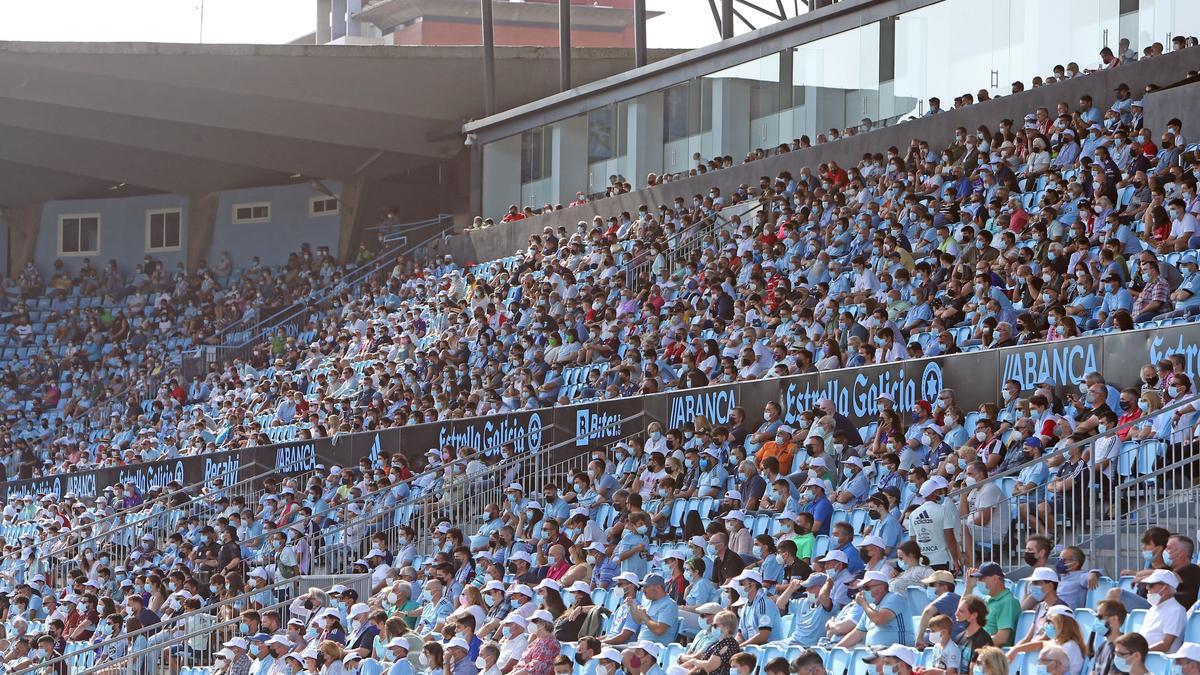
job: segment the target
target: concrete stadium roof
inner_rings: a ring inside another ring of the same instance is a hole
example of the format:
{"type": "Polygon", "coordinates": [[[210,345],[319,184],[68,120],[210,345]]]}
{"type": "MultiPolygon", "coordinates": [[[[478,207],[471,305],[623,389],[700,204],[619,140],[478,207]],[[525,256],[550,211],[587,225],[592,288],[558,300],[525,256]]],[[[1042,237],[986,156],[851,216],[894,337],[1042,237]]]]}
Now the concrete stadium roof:
{"type": "MultiPolygon", "coordinates": [[[[13,206],[55,199],[115,196],[152,192],[199,193],[316,178],[389,177],[462,153],[462,123],[482,115],[482,55],[479,47],[185,45],[150,43],[50,43],[0,42],[0,206],[13,206]]],[[[556,48],[497,47],[497,109],[506,109],[556,93],[558,61],[556,48]]],[[[633,67],[631,50],[615,49],[573,49],[575,79],[589,82],[633,67]]],[[[652,53],[653,60],[676,52],[652,53]]]]}

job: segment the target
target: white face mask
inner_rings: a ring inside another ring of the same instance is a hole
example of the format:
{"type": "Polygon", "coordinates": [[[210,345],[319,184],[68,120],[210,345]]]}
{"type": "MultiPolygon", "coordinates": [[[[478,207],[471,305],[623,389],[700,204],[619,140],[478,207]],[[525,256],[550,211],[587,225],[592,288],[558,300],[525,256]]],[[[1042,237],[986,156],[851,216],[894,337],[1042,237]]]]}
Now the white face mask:
{"type": "Polygon", "coordinates": [[[1157,606],[1161,602],[1162,598],[1161,594],[1155,593],[1149,593],[1146,598],[1149,603],[1153,606],[1157,606]]]}

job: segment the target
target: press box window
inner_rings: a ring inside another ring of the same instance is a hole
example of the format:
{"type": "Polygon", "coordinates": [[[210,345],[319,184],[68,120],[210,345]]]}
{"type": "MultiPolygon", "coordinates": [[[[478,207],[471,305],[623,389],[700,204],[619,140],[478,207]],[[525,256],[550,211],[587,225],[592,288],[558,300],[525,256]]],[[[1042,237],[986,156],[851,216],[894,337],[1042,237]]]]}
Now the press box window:
{"type": "Polygon", "coordinates": [[[236,224],[266,222],[270,221],[270,203],[265,203],[243,204],[238,204],[233,206],[233,222],[236,224]]]}
{"type": "Polygon", "coordinates": [[[181,246],[181,210],[177,209],[147,211],[147,251],[166,251],[179,250],[181,246]]]}
{"type": "Polygon", "coordinates": [[[59,255],[95,255],[99,253],[100,217],[97,213],[85,215],[64,215],[59,217],[59,255]]]}
{"type": "Polygon", "coordinates": [[[334,197],[319,196],[321,197],[313,197],[310,201],[310,216],[315,217],[319,216],[336,214],[338,211],[338,199],[334,197]]]}

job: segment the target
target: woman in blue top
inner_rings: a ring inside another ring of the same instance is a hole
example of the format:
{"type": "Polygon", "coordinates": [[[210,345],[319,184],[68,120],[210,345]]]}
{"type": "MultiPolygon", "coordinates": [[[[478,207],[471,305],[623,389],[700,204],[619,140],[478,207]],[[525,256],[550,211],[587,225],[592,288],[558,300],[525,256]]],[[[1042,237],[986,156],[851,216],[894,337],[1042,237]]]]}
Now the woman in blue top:
{"type": "Polygon", "coordinates": [[[684,578],[688,584],[685,590],[684,597],[681,609],[696,613],[698,606],[711,602],[719,602],[719,592],[717,588],[705,572],[708,566],[706,560],[702,558],[692,558],[685,563],[684,570],[684,578]]]}
{"type": "Polygon", "coordinates": [[[620,444],[617,446],[619,459],[617,465],[616,470],[617,478],[623,482],[630,481],[641,471],[640,445],[636,443],[632,443],[620,444]]]}
{"type": "Polygon", "coordinates": [[[751,568],[757,567],[762,577],[764,586],[769,590],[783,580],[784,568],[776,555],[777,551],[773,538],[766,534],[760,534],[754,538],[751,555],[757,562],[747,566],[751,568]]]}
{"type": "Polygon", "coordinates": [[[643,554],[648,545],[649,523],[647,516],[643,511],[630,515],[628,523],[615,550],[615,556],[619,562],[621,572],[632,572],[640,578],[646,574],[647,564],[643,554]]]}

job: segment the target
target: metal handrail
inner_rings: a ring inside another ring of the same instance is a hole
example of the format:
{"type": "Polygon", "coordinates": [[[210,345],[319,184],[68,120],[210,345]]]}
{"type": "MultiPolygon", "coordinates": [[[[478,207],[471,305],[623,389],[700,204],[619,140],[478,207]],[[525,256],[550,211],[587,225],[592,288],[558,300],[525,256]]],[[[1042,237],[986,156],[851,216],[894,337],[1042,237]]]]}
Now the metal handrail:
{"type": "MultiPolygon", "coordinates": [[[[251,333],[245,340],[237,343],[225,343],[217,345],[202,345],[185,353],[184,356],[198,357],[208,348],[245,353],[254,346],[269,339],[280,326],[334,299],[336,295],[344,290],[354,290],[373,275],[384,269],[398,257],[408,255],[444,235],[453,228],[452,222],[437,233],[414,245],[410,245],[407,239],[376,254],[370,261],[356,267],[336,282],[321,288],[321,294],[293,303],[258,321],[256,327],[239,329],[251,333]]],[[[418,226],[446,220],[452,217],[444,214],[429,221],[421,221],[418,226]]],[[[217,334],[224,336],[235,323],[217,334]]]]}
{"type": "MultiPolygon", "coordinates": [[[[501,462],[461,476],[457,480],[468,485],[488,475],[506,471],[531,460],[540,460],[554,451],[575,445],[579,438],[578,434],[532,453],[522,453],[501,462]]],[[[323,536],[335,535],[355,527],[360,527],[371,524],[365,521],[376,521],[413,506],[428,504],[437,507],[440,502],[430,500],[431,494],[423,494],[392,505],[381,511],[367,514],[358,519],[340,524],[332,529],[323,532],[323,536]]],[[[645,411],[640,411],[611,425],[620,429],[627,422],[644,417],[645,411]]]]}
{"type": "MultiPolygon", "coordinates": [[[[118,527],[100,532],[96,530],[99,521],[91,526],[93,534],[87,538],[73,543],[68,543],[66,550],[89,548],[93,550],[99,550],[100,544],[88,547],[87,544],[101,540],[107,540],[106,545],[114,545],[111,540],[125,530],[134,529],[139,525],[162,516],[162,512],[144,513],[139,519],[120,524],[118,527]]],[[[266,472],[250,477],[231,486],[221,488],[220,492],[227,492],[232,490],[236,487],[254,483],[279,472],[275,468],[266,472]]],[[[213,479],[209,479],[191,484],[161,497],[165,501],[167,496],[188,492],[202,487],[213,479]]],[[[60,541],[71,534],[69,532],[40,543],[44,544],[53,541],[60,541]]],[[[265,488],[250,492],[247,496],[248,500],[255,494],[265,494],[265,488]]],[[[239,466],[239,472],[245,469],[263,465],[256,463],[239,466]]],[[[62,560],[57,561],[60,565],[72,561],[73,556],[67,556],[62,560]]],[[[124,513],[130,512],[153,503],[149,501],[124,513]]],[[[297,476],[288,477],[300,479],[312,472],[303,472],[297,476]]]]}
{"type": "MultiPolygon", "coordinates": [[[[1055,449],[1045,451],[1042,456],[990,476],[969,486],[965,486],[947,493],[945,501],[957,503],[967,498],[968,494],[979,490],[984,486],[997,484],[1003,479],[1015,477],[1028,468],[1043,464],[1048,464],[1052,459],[1066,458],[1072,449],[1093,446],[1099,440],[1113,437],[1124,431],[1133,429],[1146,421],[1175,411],[1186,405],[1200,402],[1200,393],[1163,407],[1151,414],[1142,416],[1135,420],[1118,424],[1101,434],[1096,434],[1085,439],[1071,443],[1055,449]]],[[[1094,561],[1096,554],[1096,535],[1087,536],[1088,549],[1087,556],[1094,561]]],[[[1088,490],[1088,494],[1091,512],[1095,510],[1095,490],[1088,490]]]]}
{"type": "MultiPolygon", "coordinates": [[[[145,509],[160,500],[165,501],[175,495],[188,492],[220,476],[216,476],[197,483],[185,485],[176,490],[166,492],[152,499],[147,500],[136,506],[107,515],[91,523],[88,527],[94,530],[109,522],[134,514],[145,509]]],[[[246,479],[232,485],[224,487],[221,490],[235,490],[241,486],[249,484],[275,471],[271,469],[271,472],[246,479]]],[[[40,546],[61,541],[69,537],[72,532],[68,531],[37,542],[40,546]]],[[[239,466],[239,471],[261,465],[253,463],[243,466],[239,466]]],[[[118,530],[107,530],[111,533],[118,530]]]]}
{"type": "Polygon", "coordinates": [[[1044,452],[1041,457],[1021,464],[999,473],[991,475],[969,487],[964,487],[946,494],[947,499],[961,497],[967,493],[987,484],[997,482],[1003,478],[1015,476],[1025,468],[1034,466],[1040,463],[1046,463],[1049,459],[1057,457],[1066,457],[1072,448],[1093,444],[1096,440],[1113,436],[1124,430],[1129,429],[1147,420],[1167,412],[1172,412],[1186,404],[1193,403],[1200,403],[1200,393],[1156,410],[1153,414],[1140,417],[1135,420],[1118,425],[1102,434],[1097,434],[1086,439],[1065,445],[1053,452],[1044,452]]]}
{"type": "MultiPolygon", "coordinates": [[[[294,520],[280,527],[264,531],[254,538],[268,541],[272,535],[281,533],[287,536],[287,532],[299,526],[306,525],[326,517],[335,508],[330,504],[330,508],[319,513],[315,512],[309,516],[294,520]]],[[[461,463],[465,465],[470,460],[461,458],[412,476],[408,481],[412,483],[423,477],[432,476],[444,471],[448,467],[461,463]]],[[[373,491],[364,493],[355,501],[372,499],[389,493],[394,486],[387,485],[373,491]]],[[[377,516],[379,512],[369,512],[364,509],[364,514],[359,517],[338,525],[361,524],[377,516]]],[[[410,497],[408,501],[415,503],[421,499],[430,497],[427,492],[422,494],[410,497]]],[[[516,436],[522,439],[530,433],[526,431],[521,433],[516,436]]],[[[511,438],[505,442],[511,442],[511,438]]]]}
{"type": "MultiPolygon", "coordinates": [[[[183,644],[192,639],[219,633],[228,628],[235,627],[240,623],[240,617],[217,622],[212,625],[126,654],[116,659],[79,671],[76,675],[89,675],[110,670],[117,664],[128,662],[163,651],[175,645],[183,644]]],[[[262,608],[260,612],[283,610],[289,607],[294,600],[290,598],[262,608]]],[[[37,667],[18,672],[11,675],[25,675],[61,659],[65,660],[70,657],[65,655],[52,660],[44,662],[37,667]]],[[[285,586],[302,583],[301,578],[297,577],[281,583],[285,586]]],[[[118,639],[126,639],[134,633],[121,635],[118,639]]],[[[193,613],[205,613],[205,607],[193,613]]],[[[89,646],[89,650],[96,649],[100,646],[89,646]]],[[[357,578],[370,575],[356,575],[357,578]]],[[[281,617],[286,621],[287,617],[281,617]]]]}
{"type": "MultiPolygon", "coordinates": [[[[272,592],[278,589],[294,584],[296,577],[261,588],[247,592],[233,598],[228,598],[212,605],[206,605],[198,609],[171,617],[167,620],[131,632],[123,633],[87,647],[87,650],[99,650],[125,639],[158,632],[185,619],[199,615],[210,614],[224,607],[243,602],[265,592],[272,592]]],[[[70,659],[73,654],[66,654],[46,660],[35,667],[15,672],[9,675],[17,675],[38,671],[42,668],[56,664],[70,659]]],[[[233,623],[241,620],[234,618],[233,623]]],[[[106,668],[112,663],[105,663],[106,668]]]]}

